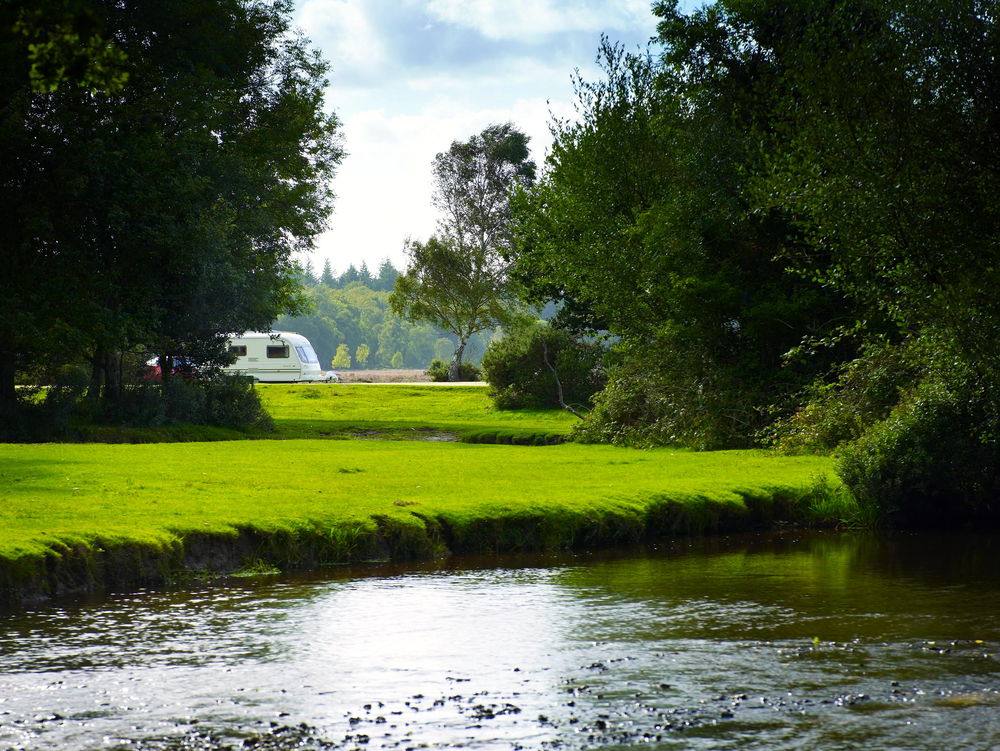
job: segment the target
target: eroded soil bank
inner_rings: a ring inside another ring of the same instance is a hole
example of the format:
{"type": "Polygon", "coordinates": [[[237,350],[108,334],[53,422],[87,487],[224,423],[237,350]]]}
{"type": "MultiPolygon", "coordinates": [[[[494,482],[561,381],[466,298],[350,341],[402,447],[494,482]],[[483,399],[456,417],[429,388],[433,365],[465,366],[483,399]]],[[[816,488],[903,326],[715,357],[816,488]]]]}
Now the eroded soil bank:
{"type": "Polygon", "coordinates": [[[425,561],[457,554],[594,550],[660,542],[680,536],[709,535],[795,526],[831,526],[834,520],[815,511],[825,487],[799,492],[776,492],[768,496],[745,494],[738,503],[688,498],[681,502],[655,498],[643,507],[610,504],[604,510],[574,511],[559,507],[549,512],[483,508],[479,514],[429,514],[408,508],[409,503],[397,500],[397,515],[373,515],[367,522],[327,525],[306,523],[289,528],[264,530],[241,526],[226,532],[186,533],[144,542],[113,537],[54,542],[45,554],[0,559],[0,611],[11,611],[71,594],[119,592],[175,584],[187,578],[223,576],[248,569],[275,568],[282,571],[306,571],[350,563],[425,561]]]}
{"type": "Polygon", "coordinates": [[[353,562],[426,560],[455,553],[586,550],[656,541],[675,536],[837,522],[856,506],[834,476],[830,457],[776,455],[758,451],[691,452],[667,449],[644,451],[603,445],[493,446],[436,441],[306,440],[113,445],[103,444],[0,445],[0,607],[20,607],[69,593],[115,591],[162,585],[193,574],[226,574],[248,567],[305,570],[353,562]]]}

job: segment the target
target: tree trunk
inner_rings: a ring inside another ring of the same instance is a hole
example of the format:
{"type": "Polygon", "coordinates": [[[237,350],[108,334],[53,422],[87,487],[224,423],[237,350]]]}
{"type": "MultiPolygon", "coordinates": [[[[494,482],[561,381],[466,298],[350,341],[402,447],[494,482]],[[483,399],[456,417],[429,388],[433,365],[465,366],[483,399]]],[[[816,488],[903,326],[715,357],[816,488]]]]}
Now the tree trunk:
{"type": "Polygon", "coordinates": [[[166,385],[173,374],[174,364],[173,355],[160,354],[159,358],[159,362],[161,378],[161,383],[166,385]]]}
{"type": "Polygon", "coordinates": [[[454,356],[449,369],[449,381],[455,382],[460,380],[460,369],[462,362],[463,353],[467,343],[467,339],[461,339],[459,345],[454,354],[454,356]]]}
{"type": "Polygon", "coordinates": [[[105,378],[105,370],[107,355],[103,350],[99,349],[94,352],[91,358],[91,363],[92,367],[90,381],[87,394],[87,399],[92,403],[96,403],[100,398],[105,378]]]}
{"type": "Polygon", "coordinates": [[[15,383],[15,353],[8,351],[0,351],[0,419],[14,414],[17,398],[15,383]]]}
{"type": "Polygon", "coordinates": [[[120,352],[110,352],[105,354],[105,385],[104,396],[106,401],[117,404],[120,400],[121,395],[122,377],[122,358],[120,352]]]}
{"type": "Polygon", "coordinates": [[[164,413],[165,417],[169,419],[173,416],[172,402],[167,397],[167,386],[173,376],[174,360],[172,355],[161,354],[159,357],[159,362],[161,377],[160,394],[163,399],[164,413]]]}
{"type": "Polygon", "coordinates": [[[542,347],[543,361],[552,373],[554,377],[557,390],[557,399],[560,406],[564,409],[580,419],[584,419],[584,415],[565,402],[563,388],[556,369],[549,360],[547,343],[542,339],[542,347]]]}

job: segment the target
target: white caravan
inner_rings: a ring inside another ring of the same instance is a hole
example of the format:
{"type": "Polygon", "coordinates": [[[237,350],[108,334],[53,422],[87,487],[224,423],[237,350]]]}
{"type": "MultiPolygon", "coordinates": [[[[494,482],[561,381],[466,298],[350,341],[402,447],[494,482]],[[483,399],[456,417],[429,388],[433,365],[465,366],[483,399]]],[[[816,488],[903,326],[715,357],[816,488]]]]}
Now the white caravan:
{"type": "Polygon", "coordinates": [[[337,374],[322,369],[315,352],[307,338],[299,334],[290,332],[247,332],[239,336],[233,335],[229,337],[229,351],[236,356],[235,363],[225,368],[226,372],[247,375],[260,382],[287,382],[338,381],[337,374]]]}

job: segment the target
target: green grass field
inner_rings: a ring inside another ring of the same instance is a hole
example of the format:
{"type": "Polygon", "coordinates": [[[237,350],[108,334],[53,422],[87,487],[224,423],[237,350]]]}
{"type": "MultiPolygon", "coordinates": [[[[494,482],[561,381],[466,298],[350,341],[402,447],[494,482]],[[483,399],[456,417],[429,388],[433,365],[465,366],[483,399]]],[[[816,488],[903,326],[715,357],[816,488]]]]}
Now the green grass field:
{"type": "Polygon", "coordinates": [[[184,559],[186,546],[196,541],[257,540],[255,549],[244,548],[213,567],[223,570],[263,562],[292,567],[383,557],[425,557],[439,552],[584,548],[654,539],[676,534],[740,529],[780,521],[830,522],[849,514],[851,503],[835,478],[830,458],[790,457],[751,451],[697,453],[677,450],[645,450],[567,443],[543,446],[488,445],[424,440],[333,440],[292,436],[387,434],[395,437],[447,433],[468,438],[482,433],[542,437],[567,433],[575,418],[557,411],[500,412],[492,409],[484,390],[464,387],[328,386],[269,386],[261,388],[283,440],[116,444],[0,444],[0,585],[10,603],[24,580],[45,591],[64,591],[59,571],[75,560],[73,582],[108,580],[112,568],[157,568],[127,583],[156,582],[192,564],[184,559]]]}
{"type": "Polygon", "coordinates": [[[448,434],[472,442],[504,442],[541,443],[567,435],[578,418],[562,410],[498,410],[494,408],[485,388],[451,386],[353,385],[265,384],[258,386],[265,405],[274,418],[278,437],[310,438],[315,437],[340,437],[369,433],[399,438],[418,437],[422,434],[448,434]]]}
{"type": "Polygon", "coordinates": [[[193,532],[226,533],[240,527],[268,531],[318,525],[324,527],[373,526],[376,515],[413,523],[415,513],[444,520],[457,529],[479,518],[527,515],[591,516],[609,512],[641,515],[661,501],[742,505],[745,498],[795,497],[808,493],[821,475],[830,475],[830,461],[820,457],[779,457],[757,452],[698,453],[668,450],[641,451],[615,447],[571,444],[544,447],[488,446],[410,441],[348,441],[292,440],[270,441],[117,445],[79,444],[0,445],[0,557],[40,554],[57,542],[94,544],[98,540],[164,541],[193,532]]]}

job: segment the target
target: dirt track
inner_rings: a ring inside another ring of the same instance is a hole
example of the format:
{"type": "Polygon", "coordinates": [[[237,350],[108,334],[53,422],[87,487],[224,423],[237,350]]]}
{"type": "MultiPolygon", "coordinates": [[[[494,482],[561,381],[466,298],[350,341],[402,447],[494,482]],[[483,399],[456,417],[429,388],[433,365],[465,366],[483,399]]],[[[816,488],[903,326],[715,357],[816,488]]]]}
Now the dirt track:
{"type": "Polygon", "coordinates": [[[349,384],[383,384],[424,385],[451,386],[455,385],[478,386],[486,386],[485,382],[432,382],[423,370],[415,369],[385,369],[383,370],[351,370],[337,371],[342,383],[349,384]]]}

